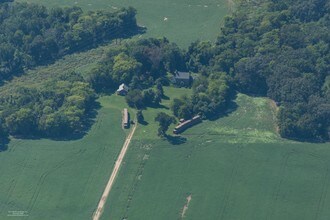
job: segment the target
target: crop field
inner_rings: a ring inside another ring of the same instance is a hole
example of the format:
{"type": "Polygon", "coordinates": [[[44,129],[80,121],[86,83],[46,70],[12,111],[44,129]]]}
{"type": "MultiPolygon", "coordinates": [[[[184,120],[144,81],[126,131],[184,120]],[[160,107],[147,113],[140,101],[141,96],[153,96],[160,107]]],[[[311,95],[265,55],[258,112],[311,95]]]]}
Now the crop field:
{"type": "Polygon", "coordinates": [[[115,161],[124,141],[125,133],[121,128],[121,108],[125,104],[121,97],[113,96],[100,98],[101,109],[91,130],[83,139],[68,141],[34,140],[11,140],[7,151],[0,152],[0,219],[22,219],[21,214],[14,211],[23,212],[28,215],[28,219],[66,219],[70,220],[75,219],[87,219],[91,218],[95,207],[102,193],[115,161]],[[18,218],[11,217],[12,214],[18,218]]]}
{"type": "MultiPolygon", "coordinates": [[[[253,220],[257,219],[288,220],[330,219],[330,197],[328,196],[330,184],[329,168],[330,164],[330,144],[318,144],[294,142],[280,138],[276,132],[274,113],[276,111],[270,100],[263,98],[254,98],[239,94],[231,110],[224,116],[214,121],[204,122],[184,132],[180,138],[171,137],[169,141],[159,139],[156,135],[157,127],[153,119],[158,111],[168,111],[166,107],[169,101],[163,103],[164,109],[152,109],[145,112],[144,116],[149,124],[139,126],[106,206],[102,219],[165,219],[236,219],[253,220]]],[[[165,93],[170,97],[189,92],[189,90],[165,89],[165,93]]]]}
{"type": "MultiPolygon", "coordinates": [[[[222,19],[228,12],[230,6],[227,0],[142,0],[79,0],[75,1],[59,0],[29,0],[28,2],[40,3],[49,7],[58,6],[79,6],[86,10],[102,9],[109,10],[114,10],[123,7],[133,6],[138,12],[137,18],[139,25],[147,27],[147,31],[146,36],[151,37],[166,37],[181,46],[187,47],[191,42],[198,39],[203,40],[215,40],[219,32],[222,19]]],[[[20,1],[27,1],[25,0],[17,0],[20,1]]]]}

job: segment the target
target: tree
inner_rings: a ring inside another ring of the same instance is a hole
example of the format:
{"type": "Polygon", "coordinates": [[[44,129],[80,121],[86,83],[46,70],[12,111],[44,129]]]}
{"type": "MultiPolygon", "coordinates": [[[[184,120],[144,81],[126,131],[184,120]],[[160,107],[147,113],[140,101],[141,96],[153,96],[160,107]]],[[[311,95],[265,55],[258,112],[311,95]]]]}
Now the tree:
{"type": "MultiPolygon", "coordinates": [[[[96,46],[101,43],[119,37],[126,37],[134,32],[137,27],[135,16],[135,9],[131,8],[126,9],[124,8],[114,12],[98,11],[84,13],[80,8],[76,7],[47,9],[46,7],[35,4],[22,3],[16,2],[12,4],[2,2],[11,2],[2,0],[0,3],[0,37],[0,60],[1,66],[0,70],[1,80],[7,79],[12,76],[20,73],[25,69],[54,60],[64,55],[96,46]]],[[[125,62],[119,58],[118,64],[115,68],[116,75],[126,75],[129,79],[131,72],[137,68],[129,59],[125,62]]]]}
{"type": "Polygon", "coordinates": [[[128,105],[131,107],[139,109],[143,108],[145,106],[143,94],[142,94],[141,90],[134,89],[136,90],[130,90],[126,96],[125,98],[128,105]]]}
{"type": "Polygon", "coordinates": [[[168,129],[171,124],[175,124],[176,123],[176,119],[174,117],[170,116],[167,114],[163,112],[159,112],[161,113],[158,113],[155,119],[155,121],[159,122],[158,136],[163,137],[165,137],[168,129]]]}
{"type": "Polygon", "coordinates": [[[120,53],[120,54],[114,57],[114,65],[113,65],[111,74],[114,81],[119,84],[120,83],[128,83],[132,80],[133,76],[139,74],[142,64],[138,62],[133,58],[130,57],[124,53],[120,53]]]}
{"type": "Polygon", "coordinates": [[[143,123],[144,122],[144,118],[142,110],[138,110],[137,113],[137,119],[138,123],[143,123]]]}
{"type": "Polygon", "coordinates": [[[158,96],[163,97],[164,95],[164,90],[162,85],[159,80],[156,82],[156,84],[157,92],[156,92],[158,96]]]}

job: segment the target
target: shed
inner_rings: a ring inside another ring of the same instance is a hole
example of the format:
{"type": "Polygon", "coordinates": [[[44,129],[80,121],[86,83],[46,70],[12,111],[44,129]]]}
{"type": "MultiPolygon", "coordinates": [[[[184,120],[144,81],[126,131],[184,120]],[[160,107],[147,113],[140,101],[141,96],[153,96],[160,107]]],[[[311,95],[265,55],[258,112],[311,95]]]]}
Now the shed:
{"type": "Polygon", "coordinates": [[[182,87],[188,87],[190,86],[192,82],[192,78],[189,72],[185,72],[175,71],[174,80],[173,80],[176,85],[182,87]]]}
{"type": "Polygon", "coordinates": [[[117,95],[122,95],[123,96],[127,95],[127,94],[129,90],[129,88],[126,84],[122,83],[117,90],[117,95]]]}
{"type": "Polygon", "coordinates": [[[127,108],[124,108],[122,114],[122,127],[126,129],[127,128],[129,128],[129,114],[127,108]]]}

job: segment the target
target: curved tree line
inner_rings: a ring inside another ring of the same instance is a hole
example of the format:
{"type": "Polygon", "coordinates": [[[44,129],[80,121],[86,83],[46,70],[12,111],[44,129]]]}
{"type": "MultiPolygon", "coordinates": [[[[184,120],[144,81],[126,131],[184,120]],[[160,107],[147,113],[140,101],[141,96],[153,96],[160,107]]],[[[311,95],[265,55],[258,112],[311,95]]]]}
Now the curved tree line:
{"type": "MultiPolygon", "coordinates": [[[[82,132],[86,128],[84,120],[92,106],[96,92],[113,92],[119,84],[126,83],[132,88],[127,97],[128,104],[141,109],[147,106],[159,105],[164,97],[162,86],[170,84],[170,79],[175,70],[193,72],[197,77],[192,86],[194,95],[173,100],[172,109],[175,116],[186,119],[198,114],[208,119],[225,112],[234,90],[256,96],[269,96],[279,105],[278,122],[281,137],[303,140],[322,141],[329,140],[330,113],[330,3],[326,0],[257,0],[255,1],[238,1],[237,10],[226,18],[216,43],[194,41],[187,50],[180,49],[175,43],[171,43],[166,39],[143,39],[112,47],[96,68],[91,71],[86,80],[74,73],[70,74],[65,73],[59,78],[49,80],[47,86],[41,86],[37,89],[25,88],[17,88],[13,92],[14,98],[8,94],[0,99],[0,103],[3,129],[14,135],[38,135],[53,137],[82,132]]],[[[125,9],[112,13],[99,11],[84,13],[78,8],[55,9],[45,10],[42,6],[26,4],[2,4],[0,13],[0,36],[2,44],[0,46],[1,75],[3,79],[10,77],[14,72],[12,66],[18,66],[22,69],[55,59],[60,56],[85,48],[87,42],[94,45],[111,38],[120,37],[137,29],[134,8],[125,9]],[[1,31],[8,31],[8,35],[1,34],[1,31]],[[36,32],[29,28],[37,28],[36,32]]]]}
{"type": "Polygon", "coordinates": [[[116,38],[121,38],[126,37],[138,30],[135,17],[136,11],[132,8],[124,8],[114,12],[98,11],[83,12],[81,8],[77,7],[57,8],[48,9],[45,7],[37,4],[23,3],[18,3],[6,3],[0,4],[0,81],[8,79],[15,75],[22,73],[25,69],[50,62],[64,55],[93,47],[103,42],[116,38]]]}
{"type": "MultiPolygon", "coordinates": [[[[114,12],[100,11],[83,12],[79,7],[55,8],[49,9],[35,3],[0,3],[0,81],[2,82],[22,73],[29,68],[51,62],[67,54],[91,48],[115,38],[125,38],[139,30],[135,19],[136,11],[132,8],[124,8],[114,12]]],[[[5,137],[9,134],[14,136],[27,137],[70,138],[74,136],[83,134],[90,125],[93,112],[95,108],[95,93],[91,86],[79,73],[64,72],[58,75],[53,75],[39,83],[29,85],[19,84],[9,90],[2,91],[0,99],[0,116],[1,120],[0,135],[5,137]]]]}
{"type": "Polygon", "coordinates": [[[329,139],[330,125],[330,2],[326,0],[257,0],[255,1],[238,1],[237,9],[232,15],[227,17],[215,45],[210,43],[196,42],[191,45],[188,51],[189,57],[188,68],[192,71],[222,71],[231,76],[238,91],[252,95],[261,96],[267,96],[276,101],[280,108],[278,116],[278,121],[281,137],[303,140],[322,141],[329,139]]]}

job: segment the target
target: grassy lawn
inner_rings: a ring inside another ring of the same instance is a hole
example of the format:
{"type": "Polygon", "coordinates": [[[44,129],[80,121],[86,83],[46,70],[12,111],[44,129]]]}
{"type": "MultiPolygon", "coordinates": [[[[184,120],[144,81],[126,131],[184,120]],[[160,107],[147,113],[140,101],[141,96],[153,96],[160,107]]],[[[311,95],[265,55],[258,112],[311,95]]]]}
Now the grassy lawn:
{"type": "MultiPolygon", "coordinates": [[[[269,99],[262,98],[253,98],[239,94],[231,112],[226,116],[214,121],[207,121],[186,131],[182,136],[181,144],[172,144],[156,137],[157,125],[152,121],[157,112],[167,109],[153,109],[145,112],[145,118],[150,124],[146,126],[139,126],[109,199],[102,219],[132,219],[136,220],[159,219],[181,219],[182,210],[187,201],[187,197],[191,195],[191,200],[185,215],[184,219],[242,219],[246,220],[265,219],[285,219],[290,220],[297,219],[330,219],[329,205],[330,200],[327,194],[329,188],[330,144],[321,144],[301,143],[282,139],[277,135],[274,120],[274,110],[269,99]]],[[[171,97],[190,91],[173,89],[166,89],[166,94],[171,97]]]]}
{"type": "MultiPolygon", "coordinates": [[[[104,0],[81,0],[77,1],[57,0],[28,0],[31,2],[40,3],[50,7],[57,6],[71,6],[75,5],[81,7],[86,10],[98,9],[113,10],[120,7],[134,6],[138,12],[137,18],[139,25],[148,27],[146,36],[151,37],[166,37],[182,46],[186,47],[193,41],[198,39],[203,40],[215,40],[219,32],[222,19],[228,12],[228,7],[227,0],[142,0],[112,0],[108,1],[104,0]]],[[[25,0],[17,0],[20,1],[27,1],[25,0]]]]}
{"type": "Polygon", "coordinates": [[[90,219],[97,203],[103,191],[117,156],[121,148],[125,138],[125,133],[121,128],[121,109],[126,105],[122,97],[113,96],[100,98],[101,108],[96,119],[95,123],[88,134],[83,139],[70,141],[32,140],[19,140],[15,139],[11,140],[8,150],[0,153],[0,219],[22,219],[22,217],[9,217],[11,211],[26,211],[30,219],[49,219],[60,220],[85,219],[90,219]]]}

